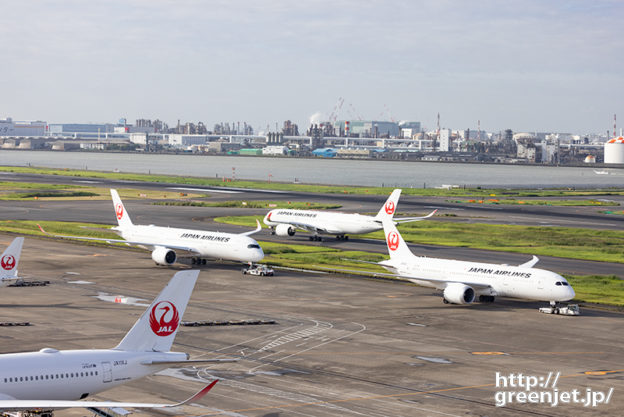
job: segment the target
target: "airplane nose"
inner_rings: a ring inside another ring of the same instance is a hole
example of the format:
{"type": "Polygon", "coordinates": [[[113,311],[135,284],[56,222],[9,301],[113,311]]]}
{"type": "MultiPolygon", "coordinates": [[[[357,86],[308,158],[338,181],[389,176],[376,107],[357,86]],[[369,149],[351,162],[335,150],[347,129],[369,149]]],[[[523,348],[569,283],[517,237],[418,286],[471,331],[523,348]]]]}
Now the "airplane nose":
{"type": "Polygon", "coordinates": [[[252,255],[253,261],[253,262],[257,262],[263,259],[264,258],[264,254],[262,250],[260,248],[259,250],[255,250],[252,255]]]}
{"type": "Polygon", "coordinates": [[[567,290],[568,295],[567,293],[568,300],[570,300],[574,298],[575,296],[575,292],[571,286],[569,286],[568,285],[567,290]]]}

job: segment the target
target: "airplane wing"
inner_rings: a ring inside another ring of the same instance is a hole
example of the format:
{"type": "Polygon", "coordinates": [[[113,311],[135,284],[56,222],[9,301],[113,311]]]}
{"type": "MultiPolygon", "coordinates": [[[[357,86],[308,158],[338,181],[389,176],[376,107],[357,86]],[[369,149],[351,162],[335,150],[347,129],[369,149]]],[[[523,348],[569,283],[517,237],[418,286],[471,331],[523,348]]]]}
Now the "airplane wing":
{"type": "Polygon", "coordinates": [[[539,262],[539,258],[537,256],[533,255],[532,259],[530,261],[520,264],[519,267],[531,268],[536,264],[539,262]]]}
{"type": "Polygon", "coordinates": [[[259,221],[256,218],[257,224],[257,228],[254,230],[242,233],[239,235],[245,236],[249,236],[254,234],[262,230],[262,228],[259,221]]]}
{"type": "Polygon", "coordinates": [[[172,404],[152,403],[111,402],[109,401],[74,401],[52,400],[0,400],[0,410],[4,411],[47,410],[71,408],[169,408],[176,407],[199,400],[211,390],[219,380],[215,380],[187,400],[181,402],[172,404]]]}
{"type": "Polygon", "coordinates": [[[122,239],[114,239],[100,238],[86,237],[76,236],[62,235],[52,234],[45,231],[38,223],[37,225],[42,233],[52,237],[72,239],[83,240],[100,241],[108,243],[123,243],[128,245],[145,246],[154,248],[160,246],[165,247],[171,249],[180,250],[197,253],[201,253],[195,248],[187,246],[175,245],[157,245],[152,242],[138,241],[133,241],[122,239]]]}
{"type": "Polygon", "coordinates": [[[393,219],[395,223],[404,223],[418,221],[424,220],[433,216],[439,210],[437,209],[425,216],[419,217],[393,218],[395,219],[393,219]]]}

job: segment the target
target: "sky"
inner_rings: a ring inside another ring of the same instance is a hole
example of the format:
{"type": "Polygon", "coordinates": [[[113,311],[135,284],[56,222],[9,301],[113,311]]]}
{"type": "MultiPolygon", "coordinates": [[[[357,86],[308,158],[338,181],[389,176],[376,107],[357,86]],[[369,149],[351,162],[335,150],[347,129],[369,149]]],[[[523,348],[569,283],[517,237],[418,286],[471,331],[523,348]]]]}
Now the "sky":
{"type": "Polygon", "coordinates": [[[89,123],[116,122],[123,116],[131,123],[140,118],[161,119],[170,124],[204,121],[210,129],[217,122],[248,122],[258,132],[290,118],[305,132],[312,118],[327,119],[340,98],[345,99],[337,119],[392,120],[420,121],[427,129],[435,129],[438,112],[442,127],[475,130],[479,119],[483,130],[495,132],[509,128],[515,131],[602,133],[613,130],[613,114],[619,114],[624,127],[624,0],[406,0],[127,0],[87,1],[3,0],[0,16],[1,59],[0,64],[0,119],[43,120],[53,123],[89,123]]]}

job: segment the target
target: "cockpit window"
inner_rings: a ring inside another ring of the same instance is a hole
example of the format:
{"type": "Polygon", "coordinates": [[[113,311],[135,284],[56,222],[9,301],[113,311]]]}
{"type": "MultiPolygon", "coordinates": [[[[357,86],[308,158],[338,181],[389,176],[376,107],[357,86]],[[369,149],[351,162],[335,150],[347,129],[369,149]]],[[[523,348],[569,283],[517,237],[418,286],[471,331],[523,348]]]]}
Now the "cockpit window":
{"type": "Polygon", "coordinates": [[[251,249],[260,249],[260,246],[257,244],[249,244],[247,247],[251,249]]]}
{"type": "Polygon", "coordinates": [[[568,282],[563,281],[562,284],[562,285],[567,286],[569,285],[568,282]]]}
{"type": "Polygon", "coordinates": [[[557,281],[555,285],[557,286],[561,286],[562,284],[562,282],[558,281],[558,283],[557,281]]]}

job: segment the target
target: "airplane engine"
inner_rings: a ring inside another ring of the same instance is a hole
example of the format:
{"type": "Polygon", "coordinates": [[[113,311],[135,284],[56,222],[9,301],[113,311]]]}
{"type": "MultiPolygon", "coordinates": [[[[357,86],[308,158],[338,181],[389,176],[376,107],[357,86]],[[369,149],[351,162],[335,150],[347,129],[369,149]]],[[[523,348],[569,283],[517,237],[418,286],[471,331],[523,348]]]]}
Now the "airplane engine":
{"type": "Polygon", "coordinates": [[[473,302],[475,298],[475,292],[473,288],[464,284],[456,283],[451,283],[444,289],[443,296],[445,301],[449,303],[456,304],[469,304],[473,302]]]}
{"type": "Polygon", "coordinates": [[[169,249],[165,247],[157,247],[152,253],[152,258],[157,265],[164,265],[166,266],[171,265],[176,262],[177,256],[174,250],[169,249]]]}
{"type": "Polygon", "coordinates": [[[276,226],[275,230],[275,234],[278,236],[294,236],[296,231],[295,227],[292,226],[288,224],[280,224],[276,226]]]}

